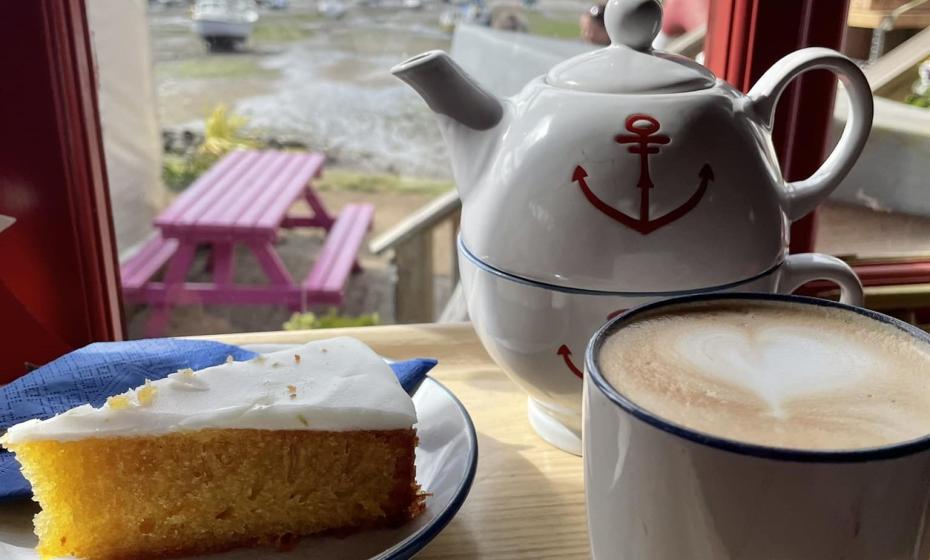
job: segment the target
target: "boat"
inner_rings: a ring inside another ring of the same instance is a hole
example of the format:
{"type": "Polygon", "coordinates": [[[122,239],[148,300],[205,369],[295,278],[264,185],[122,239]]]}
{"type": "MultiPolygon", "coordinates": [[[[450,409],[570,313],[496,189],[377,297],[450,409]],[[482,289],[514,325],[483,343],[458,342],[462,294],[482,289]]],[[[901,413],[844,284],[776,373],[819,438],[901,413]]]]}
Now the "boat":
{"type": "Polygon", "coordinates": [[[454,31],[456,26],[460,23],[483,26],[490,26],[491,20],[491,14],[484,0],[460,0],[453,3],[452,7],[442,12],[439,17],[439,26],[444,32],[451,33],[454,31]]]}
{"type": "Polygon", "coordinates": [[[347,6],[342,0],[320,0],[317,5],[318,12],[323,16],[332,19],[338,19],[343,17],[347,11],[347,6]]]}
{"type": "Polygon", "coordinates": [[[231,49],[246,41],[251,33],[253,26],[258,19],[258,11],[254,0],[197,0],[192,15],[194,31],[204,39],[211,51],[231,49]]]}
{"type": "MultiPolygon", "coordinates": [[[[500,2],[490,5],[484,0],[455,0],[452,6],[440,14],[439,21],[439,27],[445,32],[452,33],[458,24],[462,23],[477,26],[491,27],[495,29],[525,33],[529,31],[529,25],[525,14],[526,10],[524,6],[528,0],[522,0],[521,4],[510,2],[500,2]]],[[[417,2],[421,0],[404,0],[405,6],[407,1],[417,2]]]]}

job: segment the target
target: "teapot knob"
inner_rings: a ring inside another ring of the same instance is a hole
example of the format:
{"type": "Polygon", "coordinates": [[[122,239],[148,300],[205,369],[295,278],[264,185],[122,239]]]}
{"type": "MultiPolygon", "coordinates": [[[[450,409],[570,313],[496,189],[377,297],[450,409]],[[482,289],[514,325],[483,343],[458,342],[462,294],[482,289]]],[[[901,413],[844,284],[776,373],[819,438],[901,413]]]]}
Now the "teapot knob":
{"type": "Polygon", "coordinates": [[[660,30],[662,18],[662,8],[659,0],[609,0],[605,10],[605,27],[612,45],[624,45],[639,51],[650,51],[652,43],[660,30]]]}

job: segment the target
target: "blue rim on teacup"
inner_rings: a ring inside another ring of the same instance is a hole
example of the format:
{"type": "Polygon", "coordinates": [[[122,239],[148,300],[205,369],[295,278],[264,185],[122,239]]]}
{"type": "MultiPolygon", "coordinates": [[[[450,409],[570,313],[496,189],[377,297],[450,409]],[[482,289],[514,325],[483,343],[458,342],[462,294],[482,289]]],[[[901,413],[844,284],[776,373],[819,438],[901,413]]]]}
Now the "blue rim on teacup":
{"type": "Polygon", "coordinates": [[[596,296],[625,297],[629,298],[644,297],[665,297],[706,294],[719,291],[728,291],[758,280],[772,274],[786,263],[784,259],[764,271],[753,276],[725,284],[708,287],[675,291],[662,291],[650,292],[601,290],[570,287],[552,284],[515,275],[499,269],[485,262],[472,253],[464,243],[460,233],[457,240],[458,248],[461,254],[478,268],[500,278],[528,286],[553,291],[572,294],[596,296]]]}
{"type": "Polygon", "coordinates": [[[862,316],[893,326],[930,346],[930,335],[914,326],[889,316],[866,309],[822,299],[794,295],[759,293],[717,293],[689,295],[672,298],[635,307],[610,320],[595,333],[588,344],[585,355],[585,383],[591,383],[612,402],[639,420],[670,434],[704,446],[743,455],[782,461],[813,463],[858,463],[899,458],[930,449],[930,434],[911,440],[885,446],[846,450],[806,450],[759,445],[716,436],[683,426],[665,419],[641,407],[618,391],[605,379],[597,366],[595,358],[606,339],[642,313],[689,304],[718,301],[771,301],[828,307],[856,313],[862,316]]]}

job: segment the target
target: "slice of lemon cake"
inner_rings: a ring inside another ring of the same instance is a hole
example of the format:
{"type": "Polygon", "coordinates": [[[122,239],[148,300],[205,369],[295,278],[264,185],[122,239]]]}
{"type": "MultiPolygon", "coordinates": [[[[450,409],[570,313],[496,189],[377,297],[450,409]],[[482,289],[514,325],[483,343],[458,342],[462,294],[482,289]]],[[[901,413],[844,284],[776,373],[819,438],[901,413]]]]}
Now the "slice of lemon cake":
{"type": "Polygon", "coordinates": [[[389,366],[369,348],[355,339],[339,338],[312,343],[295,350],[265,355],[246,362],[231,362],[196,372],[184,370],[108,400],[100,409],[86,404],[44,421],[32,420],[10,428],[0,442],[15,453],[42,509],[34,521],[42,558],[71,555],[89,560],[175,557],[256,545],[289,546],[300,536],[326,531],[343,531],[403,524],[422,509],[423,498],[415,481],[416,414],[411,398],[404,392],[389,366]]]}

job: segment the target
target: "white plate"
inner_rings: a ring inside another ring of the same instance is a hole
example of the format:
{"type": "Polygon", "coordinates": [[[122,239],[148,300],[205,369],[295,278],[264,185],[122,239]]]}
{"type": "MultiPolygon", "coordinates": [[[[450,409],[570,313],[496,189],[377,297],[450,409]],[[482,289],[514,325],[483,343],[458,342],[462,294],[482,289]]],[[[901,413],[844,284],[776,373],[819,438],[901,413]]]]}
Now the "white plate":
{"type": "MultiPolygon", "coordinates": [[[[292,551],[273,555],[274,560],[406,560],[418,552],[442,530],[462,505],[471,487],[477,466],[477,440],[473,424],[465,408],[450,391],[437,381],[427,378],[413,397],[418,416],[419,445],[416,452],[417,479],[424,491],[430,494],[426,500],[426,510],[419,516],[399,529],[366,531],[343,538],[327,537],[307,537],[292,551]]],[[[0,505],[0,560],[40,560],[34,549],[37,540],[32,531],[32,518],[38,508],[33,502],[25,500],[0,505]]],[[[255,560],[269,558],[269,549],[256,548],[239,550],[197,558],[213,560],[255,560]]]]}

